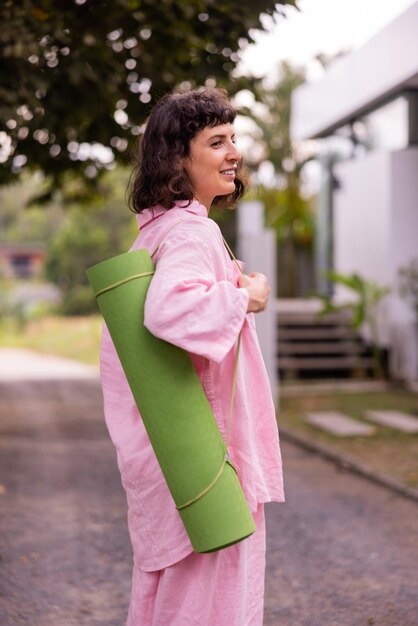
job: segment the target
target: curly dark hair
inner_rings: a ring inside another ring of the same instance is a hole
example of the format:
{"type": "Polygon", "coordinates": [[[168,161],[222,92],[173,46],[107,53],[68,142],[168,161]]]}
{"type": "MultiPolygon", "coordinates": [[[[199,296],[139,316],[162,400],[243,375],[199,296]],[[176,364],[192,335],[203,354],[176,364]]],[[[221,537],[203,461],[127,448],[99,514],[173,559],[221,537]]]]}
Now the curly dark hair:
{"type": "MultiPolygon", "coordinates": [[[[201,88],[187,91],[174,91],[163,96],[152,110],[146,124],[146,129],[137,147],[129,191],[129,206],[135,214],[159,204],[168,209],[172,208],[175,202],[181,200],[191,202],[194,196],[194,192],[181,160],[190,155],[190,142],[198,132],[205,128],[233,122],[236,116],[236,111],[229,100],[226,90],[219,88],[201,88]]],[[[247,186],[247,177],[240,160],[235,181],[235,192],[228,195],[216,197],[211,205],[230,207],[234,206],[244,193],[247,186]]]]}

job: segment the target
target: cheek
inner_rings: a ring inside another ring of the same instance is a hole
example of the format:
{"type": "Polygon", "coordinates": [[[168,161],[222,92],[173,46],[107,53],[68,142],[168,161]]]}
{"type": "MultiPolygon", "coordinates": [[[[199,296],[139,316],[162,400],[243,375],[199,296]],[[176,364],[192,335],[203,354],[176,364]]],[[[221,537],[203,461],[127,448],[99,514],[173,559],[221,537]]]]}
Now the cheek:
{"type": "Polygon", "coordinates": [[[195,162],[189,162],[191,161],[183,163],[184,170],[188,177],[191,182],[193,182],[196,178],[196,172],[197,168],[195,162]]]}

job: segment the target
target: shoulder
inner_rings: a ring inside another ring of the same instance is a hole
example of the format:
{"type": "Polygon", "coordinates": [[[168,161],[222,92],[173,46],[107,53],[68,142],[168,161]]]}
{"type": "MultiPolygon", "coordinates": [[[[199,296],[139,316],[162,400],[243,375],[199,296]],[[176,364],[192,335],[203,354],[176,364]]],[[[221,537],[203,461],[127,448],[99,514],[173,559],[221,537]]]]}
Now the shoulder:
{"type": "Polygon", "coordinates": [[[174,211],[169,224],[167,222],[159,242],[154,259],[158,267],[161,261],[163,267],[172,267],[173,263],[177,265],[183,265],[189,269],[203,268],[210,269],[219,280],[229,280],[232,276],[229,257],[225,247],[220,229],[216,222],[207,217],[187,214],[174,215],[174,211]]]}
{"type": "Polygon", "coordinates": [[[181,211],[176,211],[176,214],[172,216],[171,223],[168,227],[168,232],[163,241],[168,245],[180,240],[208,247],[213,250],[222,249],[222,235],[218,225],[211,218],[188,214],[181,213],[181,211]]]}

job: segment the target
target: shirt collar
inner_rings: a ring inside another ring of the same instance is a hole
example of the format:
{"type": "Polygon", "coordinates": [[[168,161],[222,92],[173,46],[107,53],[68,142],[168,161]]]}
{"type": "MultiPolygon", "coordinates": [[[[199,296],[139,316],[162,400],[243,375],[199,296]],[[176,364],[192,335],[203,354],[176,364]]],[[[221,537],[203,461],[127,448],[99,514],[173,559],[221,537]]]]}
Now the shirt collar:
{"type": "MultiPolygon", "coordinates": [[[[155,206],[144,210],[136,216],[138,227],[141,229],[167,212],[169,210],[159,205],[155,206]]],[[[206,207],[197,200],[193,199],[187,207],[187,201],[176,201],[174,208],[180,209],[187,212],[204,217],[208,217],[208,211],[206,207]]]]}

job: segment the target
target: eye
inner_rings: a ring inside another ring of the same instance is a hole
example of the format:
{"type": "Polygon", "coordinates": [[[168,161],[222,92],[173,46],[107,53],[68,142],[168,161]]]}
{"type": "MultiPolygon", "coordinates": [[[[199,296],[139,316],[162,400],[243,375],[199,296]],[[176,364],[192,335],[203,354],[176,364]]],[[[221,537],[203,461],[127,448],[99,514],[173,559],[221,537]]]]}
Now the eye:
{"type": "Polygon", "coordinates": [[[213,142],[212,142],[211,146],[213,147],[217,147],[221,145],[222,143],[222,141],[221,140],[217,140],[213,142]]]}

